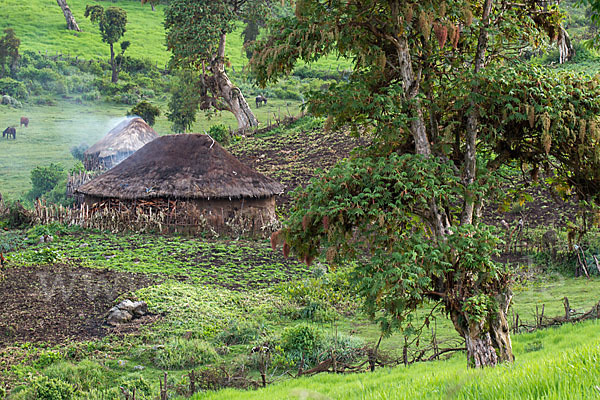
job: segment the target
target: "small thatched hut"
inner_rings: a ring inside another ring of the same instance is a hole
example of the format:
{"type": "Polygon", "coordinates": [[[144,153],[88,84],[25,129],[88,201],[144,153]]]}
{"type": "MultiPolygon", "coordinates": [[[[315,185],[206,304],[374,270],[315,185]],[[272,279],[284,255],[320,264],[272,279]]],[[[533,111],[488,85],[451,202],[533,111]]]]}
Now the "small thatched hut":
{"type": "Polygon", "coordinates": [[[99,141],[89,148],[84,153],[84,166],[89,171],[95,170],[110,169],[128,157],[143,146],[160,136],[141,118],[137,117],[132,118],[128,118],[120,123],[112,129],[99,141]]]}
{"type": "Polygon", "coordinates": [[[218,231],[245,231],[258,232],[266,227],[273,227],[276,221],[275,208],[275,196],[283,192],[282,185],[243,164],[207,135],[192,134],[162,136],[147,144],[115,167],[80,187],[77,191],[83,194],[85,204],[94,210],[100,207],[118,210],[120,215],[135,215],[139,222],[141,213],[152,214],[155,221],[160,220],[161,227],[166,226],[178,231],[193,231],[206,229],[207,225],[218,231]]]}

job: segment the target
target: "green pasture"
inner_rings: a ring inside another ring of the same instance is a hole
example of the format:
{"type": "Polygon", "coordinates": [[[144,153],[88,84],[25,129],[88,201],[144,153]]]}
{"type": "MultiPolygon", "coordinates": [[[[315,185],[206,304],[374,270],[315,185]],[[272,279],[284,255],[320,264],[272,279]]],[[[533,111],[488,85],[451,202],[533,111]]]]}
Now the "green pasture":
{"type": "MultiPolygon", "coordinates": [[[[83,142],[91,146],[102,137],[120,121],[131,107],[122,104],[85,102],[80,104],[62,100],[57,100],[54,106],[26,104],[20,109],[7,106],[0,106],[0,129],[4,130],[9,125],[17,128],[17,140],[0,138],[0,193],[7,198],[16,199],[22,196],[31,188],[30,171],[37,166],[47,165],[51,163],[60,163],[68,169],[77,161],[71,156],[69,149],[83,142]],[[19,127],[20,116],[27,116],[30,120],[29,128],[19,127]]],[[[300,113],[300,101],[271,99],[266,107],[255,108],[252,104],[253,98],[248,98],[261,125],[266,126],[268,122],[275,123],[276,119],[300,113]]],[[[213,125],[222,124],[237,130],[237,124],[233,114],[225,112],[218,113],[209,119],[203,112],[199,112],[191,132],[204,133],[213,125]]],[[[154,129],[161,135],[173,133],[169,122],[166,117],[166,104],[159,104],[163,114],[157,119],[154,129]]]]}
{"type": "MultiPolygon", "coordinates": [[[[164,5],[157,5],[154,13],[148,5],[142,6],[140,0],[118,0],[94,2],[85,0],[69,0],[68,4],[82,32],[74,32],[66,29],[66,23],[62,11],[56,2],[43,0],[22,1],[18,0],[3,0],[0,4],[0,31],[8,27],[15,30],[17,37],[21,39],[21,51],[28,50],[50,55],[62,54],[83,59],[109,59],[109,46],[102,42],[98,27],[92,24],[84,15],[86,5],[97,3],[105,7],[116,6],[126,10],[128,19],[127,30],[122,39],[132,43],[126,54],[133,58],[148,59],[160,67],[164,67],[170,57],[165,45],[164,16],[164,5]]],[[[246,65],[248,60],[242,46],[243,42],[241,35],[243,28],[241,22],[238,28],[227,37],[227,56],[232,67],[237,71],[241,71],[246,65]]],[[[311,65],[310,68],[333,71],[349,69],[351,64],[348,60],[328,57],[311,65]]]]}
{"type": "Polygon", "coordinates": [[[600,323],[596,321],[584,324],[564,326],[560,328],[529,334],[524,334],[512,337],[517,360],[514,364],[479,370],[468,370],[463,356],[456,356],[447,361],[417,364],[404,367],[378,369],[374,373],[339,375],[322,374],[317,376],[290,380],[255,391],[243,391],[229,390],[200,393],[191,398],[196,399],[372,399],[512,399],[600,399],[598,384],[600,380],[600,338],[598,334],[600,323]]]}

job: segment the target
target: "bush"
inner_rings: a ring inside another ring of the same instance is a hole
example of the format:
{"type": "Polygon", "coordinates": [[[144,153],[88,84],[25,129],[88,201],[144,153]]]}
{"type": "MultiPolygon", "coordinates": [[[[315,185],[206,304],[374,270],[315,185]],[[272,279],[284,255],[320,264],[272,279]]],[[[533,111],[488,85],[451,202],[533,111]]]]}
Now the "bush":
{"type": "Polygon", "coordinates": [[[257,324],[253,324],[248,322],[243,322],[239,323],[238,320],[231,320],[225,330],[216,336],[216,341],[227,346],[241,344],[247,344],[256,340],[261,336],[260,328],[257,324]]]}
{"type": "Polygon", "coordinates": [[[77,146],[73,146],[70,148],[70,152],[72,156],[76,159],[82,162],[84,157],[84,153],[89,147],[90,146],[86,143],[81,143],[77,146]]]}
{"type": "Polygon", "coordinates": [[[42,376],[33,381],[32,390],[35,395],[35,400],[69,400],[74,398],[75,392],[74,388],[69,384],[61,380],[55,379],[49,379],[48,377],[42,376]]]}
{"type": "Polygon", "coordinates": [[[165,344],[163,348],[158,349],[154,359],[154,364],[157,368],[166,369],[178,369],[193,368],[197,366],[211,363],[217,360],[218,356],[214,348],[208,343],[199,339],[191,339],[187,340],[178,338],[175,338],[165,344]]]}
{"type": "Polygon", "coordinates": [[[0,219],[4,221],[8,228],[15,229],[23,228],[32,224],[32,217],[30,212],[25,209],[22,204],[18,201],[13,202],[8,202],[6,205],[6,209],[3,215],[0,215],[0,219]]]}
{"type": "Polygon", "coordinates": [[[286,328],[282,333],[281,342],[281,346],[287,359],[296,365],[302,360],[304,360],[303,368],[314,364],[318,361],[319,355],[323,349],[325,342],[321,331],[309,325],[301,324],[293,327],[286,328]]]}
{"type": "Polygon", "coordinates": [[[30,175],[32,184],[32,188],[28,194],[28,198],[32,200],[39,198],[53,190],[56,187],[58,183],[66,179],[67,175],[63,167],[59,164],[52,163],[46,167],[38,166],[32,170],[30,175]]]}
{"type": "Polygon", "coordinates": [[[39,355],[38,359],[34,362],[34,366],[37,368],[43,368],[48,366],[62,359],[62,355],[58,352],[52,351],[45,351],[39,355]]]}
{"type": "Polygon", "coordinates": [[[145,100],[138,103],[137,105],[127,112],[127,116],[138,116],[145,120],[148,125],[153,126],[155,123],[155,118],[160,115],[160,109],[145,100]]]}
{"type": "Polygon", "coordinates": [[[0,95],[7,95],[19,99],[25,99],[29,96],[25,85],[21,82],[8,77],[0,79],[0,95]]]}
{"type": "Polygon", "coordinates": [[[230,140],[232,136],[231,132],[229,130],[226,126],[221,124],[211,126],[208,133],[212,138],[221,144],[227,144],[230,140]]]}

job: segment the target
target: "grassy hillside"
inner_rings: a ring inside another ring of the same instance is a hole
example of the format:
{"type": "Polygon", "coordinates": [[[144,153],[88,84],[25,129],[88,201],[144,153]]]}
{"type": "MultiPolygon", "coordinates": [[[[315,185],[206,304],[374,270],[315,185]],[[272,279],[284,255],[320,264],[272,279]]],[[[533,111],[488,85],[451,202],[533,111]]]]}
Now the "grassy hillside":
{"type": "Polygon", "coordinates": [[[456,357],[444,362],[425,363],[403,367],[380,369],[374,372],[358,375],[352,374],[340,376],[324,375],[293,380],[253,392],[228,390],[198,394],[191,399],[316,399],[471,399],[475,400],[524,399],[600,399],[600,370],[597,365],[600,360],[600,339],[597,334],[600,323],[593,322],[576,326],[565,326],[559,329],[518,336],[514,337],[514,349],[518,360],[512,365],[506,365],[491,369],[477,370],[467,370],[463,357],[456,357]]]}
{"type": "MultiPolygon", "coordinates": [[[[55,1],[35,0],[25,2],[18,0],[3,0],[0,10],[0,30],[8,27],[13,28],[21,41],[21,50],[31,50],[51,54],[61,53],[86,59],[108,58],[109,50],[107,44],[102,42],[98,27],[90,22],[84,15],[86,5],[95,3],[85,0],[69,0],[68,3],[82,32],[74,32],[66,29],[66,23],[62,11],[55,1]]],[[[166,50],[163,23],[163,7],[159,6],[156,12],[152,12],[149,6],[142,6],[140,1],[121,1],[97,2],[105,7],[116,6],[126,9],[128,18],[127,31],[122,39],[131,41],[131,45],[127,52],[130,56],[138,58],[149,58],[163,66],[170,56],[166,50]]]]}
{"type": "MultiPolygon", "coordinates": [[[[105,7],[116,6],[126,9],[128,18],[127,31],[121,40],[128,40],[132,43],[126,54],[135,58],[148,58],[161,67],[169,60],[170,54],[166,49],[165,40],[163,5],[158,5],[153,13],[149,5],[142,6],[140,1],[124,0],[102,1],[96,2],[85,0],[68,0],[69,6],[82,32],[74,32],[66,29],[66,23],[61,9],[54,1],[42,0],[23,1],[19,0],[2,0],[0,8],[0,31],[6,28],[13,28],[21,41],[21,51],[28,50],[54,55],[58,53],[86,59],[107,59],[109,55],[108,45],[102,42],[97,26],[91,23],[84,15],[86,5],[98,3],[105,7]]],[[[227,56],[235,70],[241,71],[248,61],[242,46],[241,33],[243,29],[240,23],[240,27],[227,38],[227,56]]],[[[335,71],[350,68],[350,61],[330,57],[314,64],[311,68],[335,71]]]]}

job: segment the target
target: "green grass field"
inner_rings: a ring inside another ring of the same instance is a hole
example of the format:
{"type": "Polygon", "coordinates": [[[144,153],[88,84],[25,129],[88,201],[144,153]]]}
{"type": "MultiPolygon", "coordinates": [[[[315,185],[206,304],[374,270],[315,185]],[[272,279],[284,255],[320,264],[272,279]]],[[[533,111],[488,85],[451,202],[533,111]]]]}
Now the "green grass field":
{"type": "Polygon", "coordinates": [[[379,369],[373,373],[341,375],[325,375],[291,380],[256,391],[241,391],[229,390],[196,394],[192,399],[341,399],[471,399],[475,400],[522,399],[600,399],[600,378],[600,339],[597,333],[600,323],[596,321],[589,323],[518,336],[514,337],[514,347],[517,360],[513,365],[504,365],[493,369],[471,370],[466,369],[464,357],[458,356],[443,362],[424,363],[403,367],[379,369]]]}

